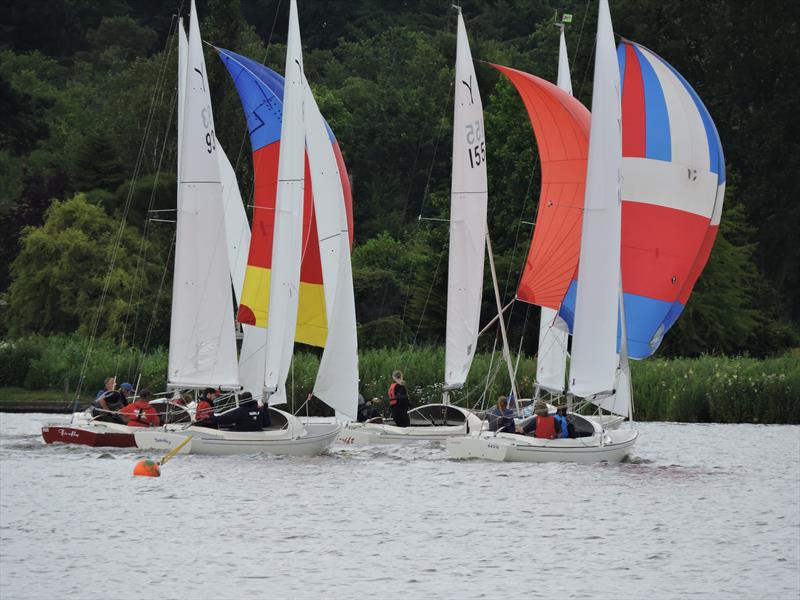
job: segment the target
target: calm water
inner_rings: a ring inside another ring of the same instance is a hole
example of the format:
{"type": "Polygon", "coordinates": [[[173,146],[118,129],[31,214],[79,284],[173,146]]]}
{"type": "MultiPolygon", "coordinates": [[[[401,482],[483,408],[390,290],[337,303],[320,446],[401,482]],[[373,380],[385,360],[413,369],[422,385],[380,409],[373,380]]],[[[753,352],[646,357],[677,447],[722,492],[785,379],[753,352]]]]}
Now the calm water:
{"type": "Polygon", "coordinates": [[[44,445],[39,435],[40,415],[1,414],[0,419],[0,598],[242,598],[246,597],[449,598],[644,598],[797,598],[800,593],[800,426],[639,424],[641,435],[631,463],[611,466],[505,464],[450,461],[441,445],[354,448],[335,445],[332,454],[308,460],[259,456],[223,457],[181,456],[166,464],[161,479],[135,478],[130,473],[141,452],[44,445]]]}

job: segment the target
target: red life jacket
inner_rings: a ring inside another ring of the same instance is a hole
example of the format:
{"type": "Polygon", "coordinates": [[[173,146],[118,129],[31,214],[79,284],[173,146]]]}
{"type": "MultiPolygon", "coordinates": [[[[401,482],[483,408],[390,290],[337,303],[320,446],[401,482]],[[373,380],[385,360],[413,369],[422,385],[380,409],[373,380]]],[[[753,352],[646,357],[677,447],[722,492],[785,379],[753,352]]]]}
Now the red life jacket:
{"type": "Polygon", "coordinates": [[[195,420],[198,422],[203,421],[210,417],[213,414],[214,410],[213,406],[206,400],[200,400],[197,406],[195,416],[195,420]]]}
{"type": "Polygon", "coordinates": [[[546,416],[536,415],[536,421],[535,438],[554,439],[556,435],[555,426],[555,418],[552,416],[546,416]]]}
{"type": "Polygon", "coordinates": [[[128,417],[127,426],[141,427],[156,426],[160,423],[157,412],[147,401],[136,400],[135,402],[126,406],[119,412],[128,417]]]}
{"type": "Polygon", "coordinates": [[[395,395],[395,389],[398,384],[394,381],[390,386],[388,390],[388,394],[390,406],[395,406],[398,401],[395,395]]]}

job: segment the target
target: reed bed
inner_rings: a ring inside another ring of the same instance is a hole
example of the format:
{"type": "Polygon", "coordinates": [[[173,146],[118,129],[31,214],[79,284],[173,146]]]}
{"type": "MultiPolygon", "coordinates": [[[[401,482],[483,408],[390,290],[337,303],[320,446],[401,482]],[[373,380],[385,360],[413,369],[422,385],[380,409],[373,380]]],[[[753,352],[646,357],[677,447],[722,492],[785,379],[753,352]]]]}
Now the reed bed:
{"type": "MultiPolygon", "coordinates": [[[[690,359],[651,359],[631,363],[634,391],[635,419],[643,421],[789,423],[800,424],[800,354],[796,351],[784,356],[766,359],[708,356],[690,359]]],[[[87,348],[86,340],[72,336],[34,336],[25,339],[0,342],[0,387],[20,387],[29,390],[63,390],[66,379],[74,393],[87,348]]],[[[442,401],[444,350],[439,347],[409,347],[367,350],[360,353],[360,389],[365,398],[380,398],[383,406],[393,370],[403,371],[414,404],[442,401]]],[[[84,378],[84,398],[93,395],[107,375],[116,374],[119,379],[136,383],[141,363],[141,384],[159,392],[165,386],[167,351],[159,349],[143,357],[134,348],[96,341],[84,378]]],[[[465,388],[451,394],[451,401],[470,408],[490,405],[498,395],[509,393],[510,386],[507,369],[500,352],[476,355],[465,388]]],[[[303,406],[313,385],[319,363],[318,352],[296,352],[287,383],[290,408],[313,415],[331,415],[329,409],[316,399],[303,406]]],[[[522,357],[517,365],[517,383],[520,396],[529,397],[533,392],[536,364],[534,358],[522,357]]]]}

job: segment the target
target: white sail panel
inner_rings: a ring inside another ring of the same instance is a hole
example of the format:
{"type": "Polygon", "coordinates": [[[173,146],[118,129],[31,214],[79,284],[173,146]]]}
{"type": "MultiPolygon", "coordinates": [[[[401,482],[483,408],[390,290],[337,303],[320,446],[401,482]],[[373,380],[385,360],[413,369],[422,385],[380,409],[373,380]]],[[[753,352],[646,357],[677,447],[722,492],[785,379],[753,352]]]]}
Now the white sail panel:
{"type": "Polygon", "coordinates": [[[565,39],[564,29],[562,25],[561,27],[559,49],[559,56],[557,82],[558,87],[562,89],[571,95],[573,95],[570,70],[569,66],[567,50],[565,39]]]}
{"type": "Polygon", "coordinates": [[[222,147],[218,143],[217,150],[223,194],[224,219],[226,238],[228,250],[229,270],[234,291],[236,302],[240,301],[246,268],[251,236],[249,224],[234,170],[222,147]]]}
{"type": "Polygon", "coordinates": [[[570,391],[577,396],[585,397],[614,389],[617,362],[618,294],[620,283],[621,212],[619,174],[621,161],[620,98],[620,81],[612,28],[607,0],[601,0],[599,10],[590,137],[576,304],[569,382],[570,391]]]}
{"type": "Polygon", "coordinates": [[[462,387],[465,382],[474,356],[479,326],[484,267],[487,200],[486,148],[482,104],[463,18],[459,10],[458,17],[452,175],[447,312],[445,359],[445,386],[450,389],[462,387]]]}
{"type": "Polygon", "coordinates": [[[303,64],[296,1],[291,1],[287,47],[280,153],[279,161],[267,332],[264,390],[270,394],[270,402],[285,402],[285,384],[292,358],[297,317],[302,247],[302,226],[304,182],[305,137],[303,127],[303,64]]]}
{"type": "Polygon", "coordinates": [[[537,361],[536,381],[537,385],[553,393],[563,393],[565,386],[568,327],[555,311],[549,308],[542,307],[541,312],[537,361]]]}
{"type": "Polygon", "coordinates": [[[224,219],[222,194],[212,109],[196,11],[193,2],[190,23],[183,119],[181,162],[179,166],[179,190],[168,375],[169,386],[198,388],[208,386],[239,387],[232,302],[225,232],[220,225],[224,219]]]}
{"type": "Polygon", "coordinates": [[[328,333],[313,391],[314,395],[336,410],[337,416],[356,420],[358,392],[358,363],[355,306],[350,258],[349,232],[340,175],[326,125],[306,80],[304,109],[306,142],[312,184],[325,297],[328,333]]]}

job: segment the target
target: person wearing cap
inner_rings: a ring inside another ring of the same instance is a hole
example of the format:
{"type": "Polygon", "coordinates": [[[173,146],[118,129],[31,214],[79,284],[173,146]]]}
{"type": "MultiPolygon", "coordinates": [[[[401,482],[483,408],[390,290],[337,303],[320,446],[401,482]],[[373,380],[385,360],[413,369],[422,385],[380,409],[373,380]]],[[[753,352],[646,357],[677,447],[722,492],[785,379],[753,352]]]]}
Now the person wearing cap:
{"type": "MultiPolygon", "coordinates": [[[[115,413],[122,408],[127,405],[127,398],[133,390],[133,386],[129,383],[123,383],[118,390],[107,390],[100,394],[92,403],[92,415],[94,419],[98,421],[117,422],[122,422],[115,413]]],[[[115,378],[106,378],[106,386],[108,387],[109,381],[114,382],[115,378]]]]}
{"type": "Polygon", "coordinates": [[[150,404],[151,392],[147,389],[143,389],[132,403],[123,407],[119,412],[122,417],[127,419],[126,425],[136,427],[143,427],[158,426],[160,422],[157,410],[150,404]]]}
{"type": "Polygon", "coordinates": [[[534,408],[534,418],[523,427],[517,427],[517,433],[529,434],[533,433],[534,437],[542,439],[555,439],[561,435],[560,425],[553,416],[549,415],[547,404],[543,402],[538,402],[534,408]]]}
{"type": "Polygon", "coordinates": [[[392,417],[396,426],[402,427],[406,427],[410,426],[410,420],[408,416],[409,402],[408,394],[402,372],[397,370],[392,373],[393,382],[390,386],[388,391],[389,403],[392,417]]]}
{"type": "Polygon", "coordinates": [[[499,396],[497,400],[496,405],[487,415],[489,423],[489,430],[503,433],[515,433],[514,411],[508,408],[508,400],[506,396],[499,396]]]}

